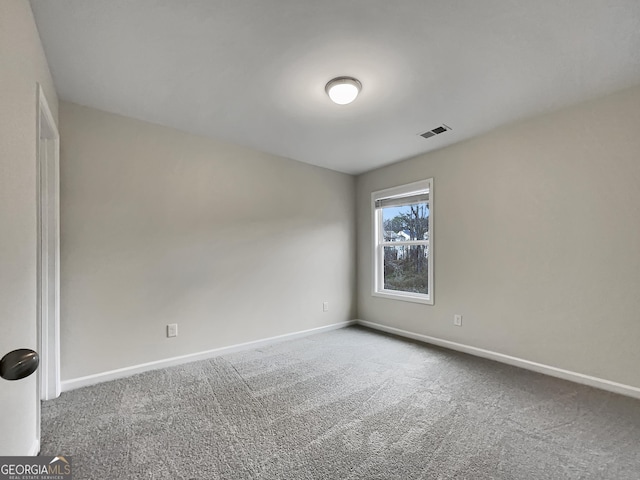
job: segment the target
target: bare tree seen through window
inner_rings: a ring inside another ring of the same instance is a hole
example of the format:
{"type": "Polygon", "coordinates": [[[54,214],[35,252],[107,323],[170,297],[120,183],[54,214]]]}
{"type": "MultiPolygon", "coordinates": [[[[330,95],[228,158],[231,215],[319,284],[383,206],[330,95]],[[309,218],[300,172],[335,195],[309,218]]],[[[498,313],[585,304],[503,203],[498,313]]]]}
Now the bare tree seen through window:
{"type": "MultiPolygon", "coordinates": [[[[428,294],[428,273],[429,251],[428,245],[408,245],[384,246],[384,289],[416,293],[428,294]]],[[[384,241],[388,242],[401,241],[429,240],[429,207],[426,202],[398,207],[383,208],[384,241]]]]}

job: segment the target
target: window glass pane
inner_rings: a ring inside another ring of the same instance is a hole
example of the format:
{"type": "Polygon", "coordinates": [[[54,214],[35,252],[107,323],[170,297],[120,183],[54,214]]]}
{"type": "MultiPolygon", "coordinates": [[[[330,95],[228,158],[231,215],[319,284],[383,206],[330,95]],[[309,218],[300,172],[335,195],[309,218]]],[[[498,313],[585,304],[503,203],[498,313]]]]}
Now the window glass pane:
{"type": "Polygon", "coordinates": [[[429,249],[427,245],[412,245],[408,246],[390,246],[384,247],[384,263],[383,267],[384,277],[384,289],[424,294],[428,294],[428,261],[429,249]]]}
{"type": "Polygon", "coordinates": [[[429,205],[426,203],[417,203],[395,207],[382,208],[382,215],[384,234],[384,241],[429,240],[429,205]]]}

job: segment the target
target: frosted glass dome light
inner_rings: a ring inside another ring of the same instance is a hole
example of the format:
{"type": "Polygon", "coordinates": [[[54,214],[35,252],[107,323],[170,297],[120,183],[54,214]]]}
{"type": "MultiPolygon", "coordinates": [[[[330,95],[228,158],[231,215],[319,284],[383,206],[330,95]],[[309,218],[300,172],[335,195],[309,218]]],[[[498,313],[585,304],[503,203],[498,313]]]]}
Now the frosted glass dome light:
{"type": "Polygon", "coordinates": [[[360,92],[362,85],[357,79],[350,77],[338,77],[329,81],[326,86],[325,89],[328,95],[333,102],[340,105],[345,105],[354,101],[360,92]]]}

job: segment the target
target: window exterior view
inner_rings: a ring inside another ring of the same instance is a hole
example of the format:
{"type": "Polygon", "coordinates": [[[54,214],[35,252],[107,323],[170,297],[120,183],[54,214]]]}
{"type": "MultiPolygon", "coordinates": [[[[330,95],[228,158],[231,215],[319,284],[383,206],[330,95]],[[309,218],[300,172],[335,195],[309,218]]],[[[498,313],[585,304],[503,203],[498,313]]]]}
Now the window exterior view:
{"type": "Polygon", "coordinates": [[[372,193],[372,204],[374,231],[374,276],[373,295],[429,304],[433,304],[432,229],[433,208],[432,179],[421,181],[372,193]]]}

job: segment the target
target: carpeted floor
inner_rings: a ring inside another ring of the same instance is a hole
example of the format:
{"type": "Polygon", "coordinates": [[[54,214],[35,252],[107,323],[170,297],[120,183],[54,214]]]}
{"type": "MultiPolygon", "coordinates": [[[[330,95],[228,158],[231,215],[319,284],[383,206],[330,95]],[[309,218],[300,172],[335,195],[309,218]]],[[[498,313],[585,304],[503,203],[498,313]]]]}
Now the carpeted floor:
{"type": "Polygon", "coordinates": [[[470,356],[391,337],[357,327],[352,327],[182,366],[147,373],[61,394],[61,398],[42,404],[42,455],[72,455],[75,479],[402,479],[640,479],[640,401],[470,356]]]}

